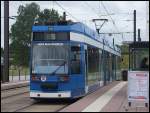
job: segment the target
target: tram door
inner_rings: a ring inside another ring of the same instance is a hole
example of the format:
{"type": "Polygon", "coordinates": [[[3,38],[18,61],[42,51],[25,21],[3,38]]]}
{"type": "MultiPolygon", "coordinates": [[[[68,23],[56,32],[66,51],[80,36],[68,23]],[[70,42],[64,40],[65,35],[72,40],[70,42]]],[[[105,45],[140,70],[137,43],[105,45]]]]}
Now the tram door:
{"type": "MultiPolygon", "coordinates": [[[[85,48],[85,86],[88,86],[88,83],[87,85],[88,81],[88,59],[87,46],[85,48]]],[[[87,89],[86,88],[86,90],[87,90],[87,89]]]]}
{"type": "Polygon", "coordinates": [[[108,66],[109,72],[109,79],[108,77],[109,82],[112,82],[113,80],[113,58],[112,54],[109,53],[109,59],[108,57],[109,61],[108,59],[109,63],[109,68],[108,66]]]}
{"type": "Polygon", "coordinates": [[[105,86],[107,81],[106,76],[106,58],[107,60],[105,51],[103,51],[102,56],[102,62],[103,60],[102,65],[102,69],[104,77],[104,84],[105,86]]]}
{"type": "Polygon", "coordinates": [[[115,55],[112,55],[112,81],[116,80],[116,59],[115,55]]]}
{"type": "Polygon", "coordinates": [[[103,52],[103,67],[104,81],[104,85],[107,85],[110,81],[110,70],[109,65],[110,67],[110,63],[109,59],[110,61],[109,57],[109,53],[104,51],[103,52]]]}

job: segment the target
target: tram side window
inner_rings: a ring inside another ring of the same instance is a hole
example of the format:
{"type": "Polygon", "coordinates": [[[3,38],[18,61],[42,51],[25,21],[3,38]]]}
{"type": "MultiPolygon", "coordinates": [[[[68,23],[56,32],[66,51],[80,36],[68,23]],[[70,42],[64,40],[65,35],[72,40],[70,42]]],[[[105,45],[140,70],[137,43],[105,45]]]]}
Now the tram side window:
{"type": "Polygon", "coordinates": [[[45,33],[45,40],[56,40],[56,34],[54,33],[45,33]]]}
{"type": "Polygon", "coordinates": [[[54,41],[58,41],[69,40],[69,33],[65,32],[56,32],[58,33],[54,32],[33,32],[33,40],[38,41],[46,40],[47,42],[47,40],[54,41]]]}
{"type": "Polygon", "coordinates": [[[95,82],[100,80],[100,56],[99,49],[98,48],[94,48],[89,46],[88,49],[88,85],[94,84],[95,82]]]}
{"type": "Polygon", "coordinates": [[[80,74],[80,47],[78,46],[72,46],[71,49],[71,74],[80,74]]]}
{"type": "Polygon", "coordinates": [[[60,32],[56,34],[57,38],[57,40],[69,40],[69,33],[60,32]]]}
{"type": "Polygon", "coordinates": [[[33,35],[33,40],[43,40],[44,34],[44,32],[34,32],[33,35]]]}

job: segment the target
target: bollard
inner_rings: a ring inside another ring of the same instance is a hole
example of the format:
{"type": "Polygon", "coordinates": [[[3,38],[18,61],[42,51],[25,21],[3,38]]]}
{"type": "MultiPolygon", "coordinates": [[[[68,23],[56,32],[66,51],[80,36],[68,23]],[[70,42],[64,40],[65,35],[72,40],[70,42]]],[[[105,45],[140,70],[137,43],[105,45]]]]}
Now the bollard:
{"type": "Polygon", "coordinates": [[[2,63],[1,66],[1,80],[3,83],[3,68],[4,68],[2,63]]]}
{"type": "Polygon", "coordinates": [[[20,68],[19,70],[19,82],[20,80],[20,68]]]}
{"type": "Polygon", "coordinates": [[[123,70],[122,73],[122,77],[123,81],[127,81],[127,70],[123,70]]]}
{"type": "Polygon", "coordinates": [[[12,70],[12,82],[13,80],[13,68],[12,70]]]}
{"type": "Polygon", "coordinates": [[[25,71],[25,81],[26,79],[26,69],[25,71]]]}

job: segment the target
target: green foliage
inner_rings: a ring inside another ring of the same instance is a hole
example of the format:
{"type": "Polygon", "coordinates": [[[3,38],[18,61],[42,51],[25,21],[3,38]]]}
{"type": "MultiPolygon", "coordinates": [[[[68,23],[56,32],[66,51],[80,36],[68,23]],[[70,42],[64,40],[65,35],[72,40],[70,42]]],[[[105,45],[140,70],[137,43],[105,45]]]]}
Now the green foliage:
{"type": "Polygon", "coordinates": [[[31,36],[31,29],[34,22],[34,19],[36,16],[40,11],[40,6],[35,3],[30,3],[32,4],[26,4],[26,6],[25,7],[21,5],[19,6],[17,14],[19,15],[17,16],[15,24],[13,24],[11,28],[11,32],[10,37],[12,42],[10,46],[10,49],[12,54],[13,60],[13,64],[18,65],[23,65],[27,66],[29,61],[29,52],[31,36]]]}
{"type": "Polygon", "coordinates": [[[31,29],[34,22],[34,19],[39,12],[40,12],[40,8],[39,5],[38,5],[34,3],[30,3],[32,4],[27,4],[25,7],[21,5],[21,7],[20,5],[18,10],[17,14],[18,12],[18,17],[16,18],[16,22],[13,26],[12,24],[11,31],[11,37],[12,41],[16,41],[17,42],[18,40],[18,44],[25,45],[23,46],[29,47],[30,43],[31,33],[31,29]]]}
{"type": "Polygon", "coordinates": [[[51,22],[49,21],[54,22],[58,21],[62,19],[62,16],[59,16],[58,12],[56,10],[52,9],[45,9],[41,12],[40,12],[37,19],[38,23],[43,24],[45,22],[51,22]]]}
{"type": "Polygon", "coordinates": [[[29,64],[29,58],[31,35],[32,26],[34,23],[36,19],[41,23],[45,22],[46,21],[52,20],[52,21],[61,19],[61,17],[56,10],[52,9],[53,10],[45,9],[41,12],[40,11],[40,7],[39,5],[35,3],[30,3],[32,4],[26,4],[26,6],[20,5],[17,12],[18,16],[17,16],[15,24],[12,25],[11,29],[10,38],[12,43],[10,45],[10,50],[11,56],[13,59],[12,63],[13,65],[22,66],[28,66],[29,64]],[[38,15],[38,19],[37,17],[38,15]]]}

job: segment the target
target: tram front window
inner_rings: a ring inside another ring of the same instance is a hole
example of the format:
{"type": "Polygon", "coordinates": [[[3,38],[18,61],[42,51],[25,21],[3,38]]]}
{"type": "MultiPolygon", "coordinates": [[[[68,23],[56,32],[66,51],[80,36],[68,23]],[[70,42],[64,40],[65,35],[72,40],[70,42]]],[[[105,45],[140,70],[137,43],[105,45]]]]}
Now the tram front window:
{"type": "Polygon", "coordinates": [[[53,74],[51,75],[58,74],[68,74],[68,45],[66,45],[62,43],[37,43],[39,44],[34,44],[33,46],[32,63],[32,73],[49,74],[53,74]]]}

